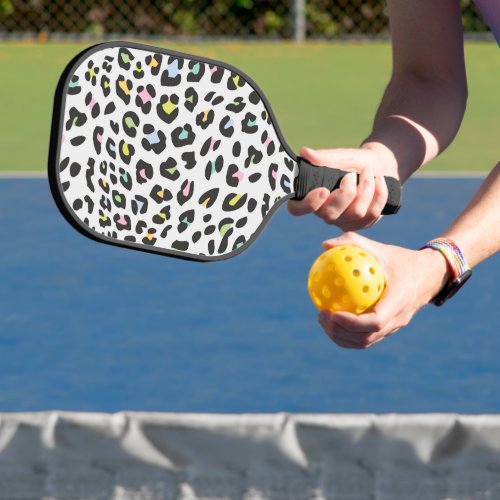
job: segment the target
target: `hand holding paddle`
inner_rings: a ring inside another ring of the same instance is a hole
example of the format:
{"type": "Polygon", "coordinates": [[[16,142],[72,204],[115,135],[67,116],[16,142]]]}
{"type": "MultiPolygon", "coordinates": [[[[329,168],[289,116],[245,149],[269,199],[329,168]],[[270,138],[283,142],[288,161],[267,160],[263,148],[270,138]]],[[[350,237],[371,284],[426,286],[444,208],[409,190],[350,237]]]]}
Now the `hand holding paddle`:
{"type": "MultiPolygon", "coordinates": [[[[239,254],[253,242],[276,209],[288,199],[300,200],[317,187],[325,187],[330,191],[338,188],[347,171],[312,164],[292,152],[282,136],[269,104],[263,93],[249,77],[228,64],[164,49],[127,42],[107,42],[88,48],[71,60],[60,79],[55,96],[48,169],[51,190],[59,208],[67,220],[79,231],[94,240],[135,249],[201,261],[221,260],[239,254]]],[[[400,207],[401,189],[397,179],[385,177],[388,195],[383,213],[395,213],[400,207]]]]}

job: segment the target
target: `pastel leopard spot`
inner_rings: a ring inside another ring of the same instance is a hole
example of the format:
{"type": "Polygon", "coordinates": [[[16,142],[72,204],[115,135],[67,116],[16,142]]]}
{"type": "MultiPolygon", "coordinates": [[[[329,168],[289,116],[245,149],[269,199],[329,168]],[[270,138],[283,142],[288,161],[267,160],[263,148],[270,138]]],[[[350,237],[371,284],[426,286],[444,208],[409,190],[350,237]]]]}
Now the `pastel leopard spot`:
{"type": "Polygon", "coordinates": [[[187,77],[187,81],[192,82],[199,82],[202,78],[205,73],[205,64],[202,63],[198,61],[191,61],[188,65],[189,71],[187,77]]]}
{"type": "Polygon", "coordinates": [[[150,70],[152,75],[156,76],[158,75],[160,70],[163,57],[161,54],[156,53],[152,56],[148,55],[145,60],[147,67],[151,69],[150,70]]]}
{"type": "Polygon", "coordinates": [[[272,163],[269,168],[268,171],[268,181],[270,186],[273,191],[276,189],[276,182],[278,170],[278,165],[274,163],[272,163]]]}
{"type": "Polygon", "coordinates": [[[163,224],[168,220],[170,219],[171,215],[170,210],[170,206],[168,205],[161,209],[159,213],[154,215],[153,218],[153,222],[157,224],[163,224]]]}
{"type": "Polygon", "coordinates": [[[102,146],[104,129],[102,127],[98,126],[94,128],[93,137],[93,142],[94,148],[97,154],[100,154],[102,146]]]}
{"type": "Polygon", "coordinates": [[[221,121],[219,125],[219,130],[224,137],[228,138],[232,136],[234,132],[234,123],[233,119],[229,116],[225,116],[221,121]]]}
{"type": "Polygon", "coordinates": [[[131,81],[127,79],[121,74],[116,81],[116,93],[121,100],[126,104],[130,104],[131,96],[131,92],[133,88],[133,85],[131,81]]]}
{"type": "Polygon", "coordinates": [[[157,107],[157,113],[160,119],[169,124],[173,122],[177,117],[179,113],[178,105],[179,99],[175,93],[171,95],[163,95],[160,97],[160,101],[157,107]]]}
{"type": "Polygon", "coordinates": [[[133,145],[123,140],[121,140],[119,146],[119,152],[121,160],[126,164],[130,164],[131,159],[134,155],[135,153],[135,149],[133,145]]]}
{"type": "Polygon", "coordinates": [[[152,84],[148,84],[145,86],[140,85],[137,89],[137,95],[135,101],[136,106],[138,106],[144,114],[148,114],[151,111],[152,107],[153,100],[156,96],[156,92],[152,84]]]}
{"type": "Polygon", "coordinates": [[[167,68],[163,72],[161,78],[161,85],[166,86],[175,86],[180,84],[181,78],[180,71],[184,63],[184,59],[179,59],[175,57],[171,57],[168,59],[167,68]]]}
{"type": "Polygon", "coordinates": [[[85,101],[86,106],[89,108],[91,115],[92,118],[94,119],[98,117],[100,113],[100,106],[97,102],[92,96],[92,93],[88,92],[86,96],[85,101]]]}
{"type": "Polygon", "coordinates": [[[80,81],[78,76],[77,75],[73,75],[69,83],[68,84],[68,95],[76,95],[80,93],[81,89],[80,81]]]}
{"type": "Polygon", "coordinates": [[[183,213],[179,218],[179,223],[177,228],[179,233],[183,232],[193,223],[194,219],[195,212],[191,209],[183,213]]]}
{"type": "Polygon", "coordinates": [[[172,181],[177,180],[180,176],[179,169],[178,171],[177,163],[174,158],[169,158],[160,164],[160,175],[172,181]]]}
{"type": "Polygon", "coordinates": [[[150,194],[150,198],[154,200],[157,203],[162,203],[171,200],[173,197],[172,193],[167,189],[159,185],[155,185],[151,190],[150,194]]]}
{"type": "Polygon", "coordinates": [[[147,151],[152,151],[158,155],[164,151],[166,147],[166,137],[162,130],[157,130],[150,124],[146,124],[143,128],[144,137],[141,142],[143,148],[147,151]]]}
{"type": "Polygon", "coordinates": [[[108,76],[106,75],[102,75],[100,82],[100,86],[103,94],[106,97],[108,97],[111,91],[111,82],[108,76]]]}
{"type": "Polygon", "coordinates": [[[191,112],[194,110],[198,102],[198,95],[194,88],[190,87],[185,91],[184,97],[185,96],[184,106],[191,112]]]}
{"type": "Polygon", "coordinates": [[[127,111],[123,116],[122,123],[122,127],[124,132],[130,137],[134,138],[137,134],[137,130],[140,123],[139,116],[135,112],[131,111],[127,111]]]}
{"type": "Polygon", "coordinates": [[[215,115],[214,111],[211,109],[207,109],[198,114],[196,118],[196,124],[203,129],[205,129],[210,125],[213,123],[215,115]]]}
{"type": "Polygon", "coordinates": [[[222,211],[232,211],[237,210],[241,208],[245,205],[248,195],[246,193],[242,194],[236,193],[229,193],[225,198],[222,204],[222,211]]]}
{"type": "Polygon", "coordinates": [[[118,230],[122,231],[123,230],[130,230],[131,228],[131,219],[128,215],[124,214],[115,214],[113,218],[113,219],[118,230]]]}
{"type": "Polygon", "coordinates": [[[124,69],[129,70],[131,66],[131,60],[132,62],[135,58],[133,55],[128,49],[124,48],[120,48],[118,56],[118,62],[120,67],[124,69]]]}
{"type": "Polygon", "coordinates": [[[258,128],[257,124],[257,120],[256,116],[251,113],[247,113],[241,123],[241,128],[242,132],[250,134],[257,132],[258,128]]]}
{"type": "Polygon", "coordinates": [[[134,215],[140,214],[144,214],[147,212],[148,208],[148,201],[146,198],[139,195],[136,195],[132,201],[131,206],[132,206],[132,210],[134,215]]]}
{"type": "Polygon", "coordinates": [[[143,161],[145,160],[139,159],[136,165],[136,181],[140,184],[144,184],[151,180],[153,176],[153,167],[150,163],[143,161]]]}
{"type": "Polygon", "coordinates": [[[185,204],[192,197],[194,190],[194,182],[189,180],[185,180],[182,184],[181,189],[177,194],[177,200],[179,204],[181,206],[185,204]]]}
{"type": "Polygon", "coordinates": [[[207,191],[199,197],[198,203],[207,209],[212,207],[217,199],[219,192],[219,188],[213,188],[207,191]]]}
{"type": "Polygon", "coordinates": [[[192,127],[188,124],[175,128],[171,135],[172,142],[175,147],[183,147],[187,145],[191,145],[195,139],[195,135],[192,130],[192,127]]]}

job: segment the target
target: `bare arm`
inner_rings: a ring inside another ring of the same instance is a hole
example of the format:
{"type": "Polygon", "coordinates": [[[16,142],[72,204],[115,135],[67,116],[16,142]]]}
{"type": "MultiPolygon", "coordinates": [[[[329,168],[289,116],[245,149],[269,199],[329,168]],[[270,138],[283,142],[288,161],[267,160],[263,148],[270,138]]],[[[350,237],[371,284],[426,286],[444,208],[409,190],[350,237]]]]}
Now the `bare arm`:
{"type": "Polygon", "coordinates": [[[323,187],[310,192],[303,201],[289,201],[289,211],[294,215],[314,213],[330,224],[334,224],[344,230],[355,230],[370,226],[378,220],[387,198],[387,190],[381,179],[384,175],[396,176],[403,182],[419,167],[433,158],[447,147],[458,131],[466,107],[467,91],[459,0],[388,0],[393,43],[393,68],[392,75],[376,114],[371,134],[365,140],[361,148],[312,150],[304,147],[299,153],[313,164],[329,166],[357,172],[360,178],[358,186],[355,176],[345,176],[339,188],[331,194],[323,187]]]}
{"type": "Polygon", "coordinates": [[[378,150],[398,174],[402,181],[406,180],[418,167],[434,158],[450,144],[459,129],[466,105],[467,90],[459,0],[389,0],[388,5],[393,45],[393,73],[375,117],[372,133],[364,142],[363,148],[378,150]]]}
{"type": "MultiPolygon", "coordinates": [[[[325,248],[346,244],[357,244],[373,252],[382,264],[386,272],[388,286],[382,299],[371,313],[358,316],[348,313],[331,314],[326,311],[321,312],[319,320],[325,331],[339,346],[351,348],[364,348],[369,347],[409,323],[416,312],[431,300],[451,277],[450,270],[444,257],[438,252],[428,249],[418,251],[387,245],[370,240],[354,233],[348,233],[324,243],[325,248]]],[[[500,250],[500,161],[488,176],[463,212],[442,235],[454,241],[462,250],[470,266],[474,266],[500,250]]]]}
{"type": "Polygon", "coordinates": [[[461,248],[471,267],[476,265],[500,250],[500,161],[490,173],[463,212],[448,229],[444,231],[443,236],[450,238],[461,248]]]}

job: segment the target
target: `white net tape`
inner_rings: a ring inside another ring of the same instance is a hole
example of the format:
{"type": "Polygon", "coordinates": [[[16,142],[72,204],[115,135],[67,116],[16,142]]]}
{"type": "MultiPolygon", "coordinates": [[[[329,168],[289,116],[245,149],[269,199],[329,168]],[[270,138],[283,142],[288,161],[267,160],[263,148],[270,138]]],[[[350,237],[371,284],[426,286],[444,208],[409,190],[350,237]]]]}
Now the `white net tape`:
{"type": "Polygon", "coordinates": [[[0,414],[0,500],[216,500],[300,500],[500,500],[500,415],[424,414],[420,415],[268,414],[181,414],[128,412],[113,414],[43,412],[0,414]]]}

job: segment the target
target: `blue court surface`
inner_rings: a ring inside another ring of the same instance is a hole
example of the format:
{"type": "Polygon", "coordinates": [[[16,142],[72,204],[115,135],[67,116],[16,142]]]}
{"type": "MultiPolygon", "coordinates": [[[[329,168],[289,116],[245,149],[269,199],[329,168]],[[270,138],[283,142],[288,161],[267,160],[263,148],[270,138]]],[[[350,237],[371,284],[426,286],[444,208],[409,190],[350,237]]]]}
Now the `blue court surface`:
{"type": "MultiPolygon", "coordinates": [[[[46,179],[0,179],[0,411],[26,411],[50,409],[111,412],[124,410],[203,412],[500,412],[500,330],[499,325],[500,259],[498,255],[477,267],[470,282],[455,299],[439,309],[428,305],[409,326],[366,352],[341,349],[331,342],[316,322],[316,311],[308,296],[306,284],[309,267],[322,250],[320,241],[340,233],[314,216],[293,218],[283,206],[253,245],[239,257],[216,263],[189,262],[100,244],[83,237],[64,221],[52,200],[46,179]]],[[[382,241],[416,248],[437,235],[455,218],[482,180],[453,178],[449,179],[413,179],[405,185],[403,210],[363,234],[382,241]]]]}

